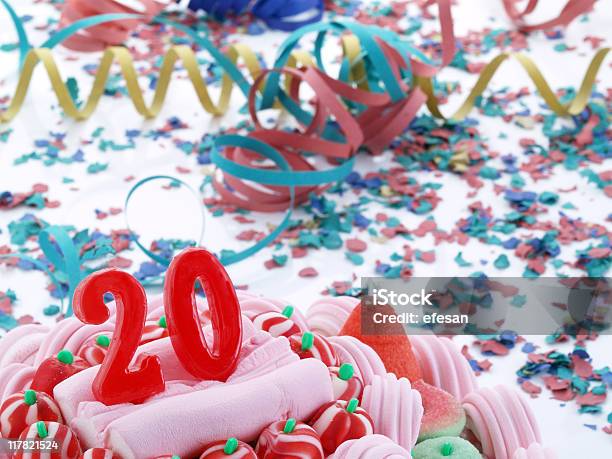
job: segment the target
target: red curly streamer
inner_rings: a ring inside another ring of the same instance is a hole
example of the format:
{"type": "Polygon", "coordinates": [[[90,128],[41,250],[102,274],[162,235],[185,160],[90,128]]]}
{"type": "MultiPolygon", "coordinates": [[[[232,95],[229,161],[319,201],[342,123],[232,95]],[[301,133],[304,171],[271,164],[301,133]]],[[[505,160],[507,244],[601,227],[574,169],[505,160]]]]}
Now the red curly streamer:
{"type": "MultiPolygon", "coordinates": [[[[427,98],[419,89],[413,90],[406,98],[397,102],[392,102],[387,94],[376,94],[356,88],[333,79],[316,68],[311,67],[306,69],[265,70],[256,81],[249,96],[249,107],[256,129],[250,136],[275,147],[287,161],[293,171],[314,171],[314,167],[301,153],[305,151],[326,158],[330,161],[352,157],[362,145],[375,153],[381,151],[407,127],[427,98]],[[315,95],[311,101],[315,113],[310,124],[302,127],[302,132],[289,132],[278,129],[265,129],[259,123],[255,107],[257,88],[269,73],[279,71],[292,77],[292,86],[289,94],[296,102],[300,84],[304,82],[310,85],[315,95]],[[320,135],[326,122],[332,114],[345,139],[345,144],[322,139],[320,135]],[[368,106],[358,117],[353,117],[338,97],[368,106]]],[[[250,183],[227,174],[222,182],[217,176],[213,182],[214,187],[225,203],[256,211],[276,211],[286,209],[290,203],[290,194],[287,187],[270,186],[250,183]]],[[[227,158],[240,164],[251,167],[268,168],[260,165],[260,155],[242,148],[226,148],[224,153],[227,158]]],[[[304,203],[312,191],[320,191],[327,186],[295,187],[295,204],[304,203]]],[[[399,55],[392,55],[383,45],[383,51],[396,70],[406,65],[399,55]]]]}
{"type": "Polygon", "coordinates": [[[128,6],[119,0],[67,0],[64,5],[60,21],[60,27],[65,27],[80,19],[102,14],[142,14],[144,19],[122,20],[101,24],[79,32],[65,41],[64,45],[72,50],[89,52],[102,50],[109,46],[122,44],[128,37],[131,32],[142,24],[146,23],[165,8],[168,2],[167,0],[138,0],[143,8],[137,9],[128,6]]]}
{"type": "Polygon", "coordinates": [[[566,26],[579,16],[588,12],[593,8],[596,0],[569,0],[560,13],[556,18],[537,24],[525,24],[525,18],[534,11],[538,4],[538,0],[529,0],[522,11],[517,7],[517,3],[521,0],[503,0],[504,7],[508,15],[521,31],[528,32],[548,29],[559,26],[566,26]]]}

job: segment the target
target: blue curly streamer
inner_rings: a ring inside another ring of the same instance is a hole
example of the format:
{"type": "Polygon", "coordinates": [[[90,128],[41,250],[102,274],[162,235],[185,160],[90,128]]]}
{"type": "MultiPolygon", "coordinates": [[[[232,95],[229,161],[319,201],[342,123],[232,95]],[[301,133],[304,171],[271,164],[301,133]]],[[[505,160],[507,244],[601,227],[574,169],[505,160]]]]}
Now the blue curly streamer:
{"type": "Polygon", "coordinates": [[[241,14],[249,12],[261,20],[270,28],[286,31],[293,31],[303,26],[318,22],[322,19],[324,9],[323,0],[258,0],[254,1],[244,0],[191,0],[187,6],[194,11],[203,10],[221,20],[228,14],[241,14]]]}

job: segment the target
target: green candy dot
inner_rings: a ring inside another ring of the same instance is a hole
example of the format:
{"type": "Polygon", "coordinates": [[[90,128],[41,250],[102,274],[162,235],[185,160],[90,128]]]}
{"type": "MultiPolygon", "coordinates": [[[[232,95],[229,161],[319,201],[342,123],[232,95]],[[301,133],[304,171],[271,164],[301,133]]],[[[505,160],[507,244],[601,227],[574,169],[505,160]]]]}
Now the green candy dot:
{"type": "Polygon", "coordinates": [[[39,420],[36,424],[36,427],[38,435],[42,440],[48,436],[48,432],[44,422],[39,420]]]}
{"type": "Polygon", "coordinates": [[[306,332],[303,334],[301,347],[302,351],[306,351],[310,350],[313,347],[314,343],[314,335],[310,332],[306,332]]]}
{"type": "Polygon", "coordinates": [[[165,316],[161,316],[158,322],[158,325],[162,328],[167,328],[167,321],[165,316]]]}
{"type": "Polygon", "coordinates": [[[106,335],[99,335],[96,339],[96,344],[97,344],[102,347],[106,348],[109,347],[110,343],[110,338],[106,335]]]}
{"type": "Polygon", "coordinates": [[[57,358],[61,363],[68,364],[72,364],[74,360],[74,356],[73,355],[70,351],[66,350],[62,350],[57,354],[57,358]]]}
{"type": "Polygon", "coordinates": [[[450,443],[444,443],[441,448],[441,453],[443,457],[451,456],[453,452],[453,445],[450,443]]]}
{"type": "Polygon", "coordinates": [[[348,402],[346,410],[349,413],[354,413],[357,408],[358,408],[359,402],[357,398],[353,398],[348,402]]]}
{"type": "Polygon", "coordinates": [[[289,434],[293,432],[297,423],[296,419],[292,418],[288,418],[284,426],[283,431],[284,433],[289,434]]]}
{"type": "Polygon", "coordinates": [[[294,307],[290,305],[288,305],[283,309],[282,313],[285,317],[290,318],[292,315],[294,311],[294,307]]]}
{"type": "Polygon", "coordinates": [[[172,459],[181,459],[180,456],[176,455],[172,455],[172,459]]]}
{"type": "Polygon", "coordinates": [[[26,390],[24,393],[24,401],[27,405],[31,406],[35,404],[37,400],[36,392],[33,390],[26,390]]]}
{"type": "Polygon", "coordinates": [[[338,374],[339,378],[345,381],[347,381],[351,379],[354,375],[354,369],[351,363],[344,363],[339,367],[338,374]]]}
{"type": "Polygon", "coordinates": [[[230,455],[234,453],[237,450],[238,446],[238,441],[236,438],[232,437],[227,440],[227,441],[223,450],[226,455],[230,455]]]}

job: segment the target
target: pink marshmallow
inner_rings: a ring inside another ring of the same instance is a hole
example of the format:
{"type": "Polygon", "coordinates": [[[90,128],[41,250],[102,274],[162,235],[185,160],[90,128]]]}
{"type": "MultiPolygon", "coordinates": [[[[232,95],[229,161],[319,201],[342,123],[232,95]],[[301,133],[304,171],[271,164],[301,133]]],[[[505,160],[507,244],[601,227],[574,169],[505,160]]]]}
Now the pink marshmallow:
{"type": "Polygon", "coordinates": [[[254,378],[271,372],[277,369],[295,362],[299,360],[299,356],[292,351],[288,339],[284,337],[273,338],[268,332],[259,331],[253,336],[244,342],[239,357],[239,361],[236,369],[232,375],[228,378],[228,382],[235,383],[254,378]]]}
{"type": "MultiPolygon", "coordinates": [[[[70,423],[70,427],[76,432],[82,445],[87,448],[103,447],[103,434],[106,427],[113,421],[138,410],[145,405],[136,405],[129,403],[111,406],[107,406],[100,402],[93,401],[91,402],[83,402],[79,404],[77,415],[70,423]]],[[[179,382],[166,383],[166,389],[163,393],[158,394],[147,400],[146,404],[156,403],[162,399],[179,395],[193,391],[193,387],[179,382]]]]}
{"type": "MultiPolygon", "coordinates": [[[[287,339],[283,337],[275,338],[265,332],[260,331],[244,343],[236,370],[226,383],[237,383],[252,379],[299,360],[298,356],[292,352],[287,339]]],[[[70,425],[85,441],[85,445],[89,448],[102,446],[102,433],[108,424],[117,418],[139,410],[145,405],[135,405],[131,404],[107,406],[95,401],[83,401],[78,404],[75,418],[74,416],[70,425]]],[[[166,382],[166,391],[147,400],[145,404],[153,403],[161,399],[180,394],[205,389],[219,383],[215,381],[191,381],[176,381],[166,382]]]]}
{"type": "MultiPolygon", "coordinates": [[[[76,417],[78,408],[81,402],[95,401],[91,386],[100,366],[95,366],[80,372],[57,385],[54,390],[54,397],[61,409],[65,419],[70,420],[76,417]]],[[[142,344],[137,350],[134,360],[140,355],[144,353],[158,356],[165,382],[178,380],[194,381],[193,376],[183,368],[176,356],[169,337],[142,344]]],[[[256,331],[251,322],[243,315],[243,340],[250,339],[256,331]]],[[[209,326],[204,328],[205,336],[210,343],[212,339],[212,328],[209,326]]]]}
{"type": "Polygon", "coordinates": [[[304,359],[252,380],[236,384],[219,384],[205,390],[177,396],[144,407],[136,412],[113,421],[105,431],[105,445],[126,459],[148,458],[166,454],[170,451],[182,457],[192,457],[200,453],[205,445],[233,436],[245,442],[254,441],[263,429],[273,422],[290,417],[300,420],[309,419],[320,406],[332,400],[333,394],[328,370],[323,363],[315,359],[304,359]]]}

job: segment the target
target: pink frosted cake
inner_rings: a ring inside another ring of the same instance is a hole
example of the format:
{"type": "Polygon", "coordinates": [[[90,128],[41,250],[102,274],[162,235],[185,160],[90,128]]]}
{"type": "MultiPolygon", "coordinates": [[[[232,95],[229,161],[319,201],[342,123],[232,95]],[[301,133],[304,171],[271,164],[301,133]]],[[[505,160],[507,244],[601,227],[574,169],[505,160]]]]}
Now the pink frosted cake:
{"type": "MultiPolygon", "coordinates": [[[[51,453],[19,452],[14,457],[151,459],[165,457],[292,459],[297,458],[410,458],[413,453],[440,449],[431,439],[440,438],[442,453],[460,447],[470,435],[484,457],[499,459],[553,457],[552,452],[543,446],[534,416],[515,392],[508,388],[478,389],[469,368],[451,341],[431,336],[415,338],[413,344],[423,380],[411,381],[387,372],[384,358],[357,337],[337,335],[358,301],[351,298],[329,298],[315,302],[304,316],[298,307],[245,293],[238,293],[242,329],[235,368],[224,382],[194,377],[177,356],[161,298],[150,301],[144,322],[144,332],[131,361],[134,366],[155,355],[164,383],[163,390],[136,402],[106,404],[96,398],[95,380],[106,359],[113,353],[115,327],[120,321],[112,303],[108,304],[111,316],[99,325],[85,324],[75,317],[64,319],[50,327],[33,324],[16,328],[0,340],[0,430],[3,437],[50,441],[61,440],[61,447],[51,453]]],[[[196,309],[203,336],[209,344],[218,340],[206,302],[198,300],[196,309]]]]}

